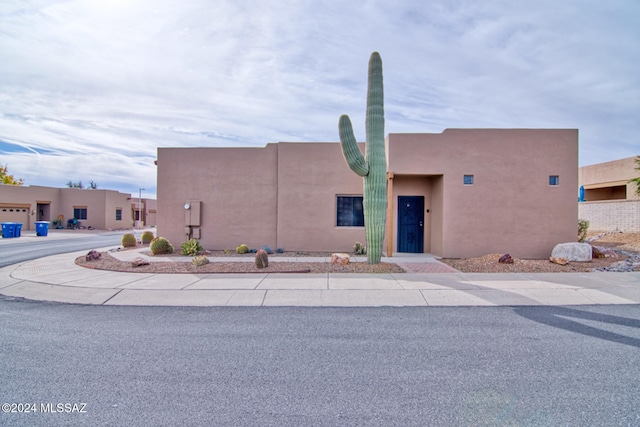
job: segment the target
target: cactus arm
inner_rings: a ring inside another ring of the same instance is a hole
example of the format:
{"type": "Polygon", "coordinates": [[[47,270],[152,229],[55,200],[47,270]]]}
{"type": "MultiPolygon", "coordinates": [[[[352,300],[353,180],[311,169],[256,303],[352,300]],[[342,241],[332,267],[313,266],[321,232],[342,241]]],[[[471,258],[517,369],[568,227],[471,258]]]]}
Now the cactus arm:
{"type": "Polygon", "coordinates": [[[344,157],[348,165],[354,172],[360,176],[364,176],[368,175],[369,167],[357,144],[353,131],[351,121],[347,115],[341,115],[339,122],[339,132],[342,151],[344,157]]]}

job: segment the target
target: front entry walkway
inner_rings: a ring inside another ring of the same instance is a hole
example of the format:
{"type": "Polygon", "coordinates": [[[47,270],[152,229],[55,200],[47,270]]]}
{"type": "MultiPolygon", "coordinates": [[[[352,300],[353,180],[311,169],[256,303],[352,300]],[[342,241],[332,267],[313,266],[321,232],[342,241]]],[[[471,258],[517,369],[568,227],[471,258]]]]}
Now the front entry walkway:
{"type": "Polygon", "coordinates": [[[409,273],[459,273],[459,271],[444,263],[439,261],[435,255],[427,253],[406,253],[394,252],[391,258],[384,258],[396,264],[404,269],[409,273]]]}

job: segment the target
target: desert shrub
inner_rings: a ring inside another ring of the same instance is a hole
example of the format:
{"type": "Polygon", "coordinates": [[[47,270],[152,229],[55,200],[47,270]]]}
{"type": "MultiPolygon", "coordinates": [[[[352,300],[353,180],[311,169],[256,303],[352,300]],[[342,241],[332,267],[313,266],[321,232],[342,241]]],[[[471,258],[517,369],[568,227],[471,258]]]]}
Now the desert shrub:
{"type": "Polygon", "coordinates": [[[586,239],[588,229],[590,224],[588,220],[579,219],[578,222],[578,241],[583,243],[586,239]]]}
{"type": "Polygon", "coordinates": [[[245,254],[249,252],[249,249],[247,245],[245,244],[240,244],[236,249],[236,253],[241,254],[245,254]]]}
{"type": "Polygon", "coordinates": [[[277,248],[276,251],[276,253],[280,254],[284,253],[284,249],[282,248],[277,248]]]}
{"type": "Polygon", "coordinates": [[[260,269],[268,267],[268,255],[266,251],[262,249],[261,249],[256,252],[255,258],[255,262],[256,266],[260,269]]]}
{"type": "Polygon", "coordinates": [[[197,267],[200,266],[204,265],[209,263],[209,259],[205,256],[201,255],[202,256],[195,256],[192,260],[192,264],[197,267]]]}
{"type": "Polygon", "coordinates": [[[137,244],[137,240],[134,234],[130,233],[125,233],[122,237],[121,243],[123,247],[135,247],[137,244]]]}
{"type": "Polygon", "coordinates": [[[148,244],[153,240],[155,236],[154,236],[153,232],[149,231],[144,231],[141,236],[141,240],[143,244],[148,244]]]}
{"type": "Polygon", "coordinates": [[[265,245],[265,246],[262,247],[262,250],[266,251],[268,255],[269,254],[273,254],[274,252],[270,247],[265,245]]]}
{"type": "Polygon", "coordinates": [[[199,242],[199,240],[195,239],[191,239],[186,242],[182,243],[181,248],[181,254],[183,255],[194,256],[198,254],[198,252],[202,251],[203,249],[199,242]]]}
{"type": "Polygon", "coordinates": [[[151,252],[155,255],[162,254],[169,254],[174,252],[174,248],[172,244],[165,238],[161,237],[157,237],[150,242],[150,248],[151,252]]]}
{"type": "Polygon", "coordinates": [[[359,242],[355,242],[354,247],[354,253],[357,255],[365,255],[367,254],[367,250],[366,247],[359,242]]]}

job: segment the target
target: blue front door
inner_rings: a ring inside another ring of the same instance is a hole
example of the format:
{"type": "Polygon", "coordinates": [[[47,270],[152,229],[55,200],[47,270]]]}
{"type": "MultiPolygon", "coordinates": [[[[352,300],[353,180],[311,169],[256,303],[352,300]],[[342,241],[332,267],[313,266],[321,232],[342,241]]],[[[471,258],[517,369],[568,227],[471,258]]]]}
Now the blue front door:
{"type": "Polygon", "coordinates": [[[424,249],[424,196],[399,196],[398,199],[398,252],[423,253],[424,249]]]}

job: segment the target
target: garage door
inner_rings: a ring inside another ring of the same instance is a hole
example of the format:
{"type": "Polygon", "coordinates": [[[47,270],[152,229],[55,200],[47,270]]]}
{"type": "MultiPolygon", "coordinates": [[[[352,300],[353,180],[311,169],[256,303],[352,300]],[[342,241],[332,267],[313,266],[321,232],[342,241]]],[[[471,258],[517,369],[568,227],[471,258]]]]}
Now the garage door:
{"type": "Polygon", "coordinates": [[[0,222],[15,222],[24,224],[22,230],[29,229],[29,206],[6,206],[0,207],[0,222]]]}

